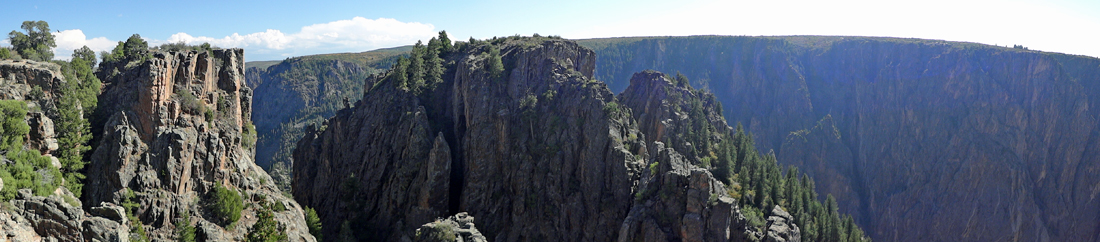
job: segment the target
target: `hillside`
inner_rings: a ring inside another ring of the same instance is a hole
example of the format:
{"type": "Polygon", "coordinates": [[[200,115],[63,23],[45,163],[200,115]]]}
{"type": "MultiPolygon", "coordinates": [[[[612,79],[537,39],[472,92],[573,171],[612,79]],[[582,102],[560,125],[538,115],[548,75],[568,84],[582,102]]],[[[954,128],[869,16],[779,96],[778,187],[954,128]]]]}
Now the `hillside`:
{"type": "Polygon", "coordinates": [[[323,224],[325,238],[371,238],[385,240],[420,239],[435,219],[452,215],[468,216],[487,239],[503,241],[660,241],[669,240],[710,241],[797,241],[801,239],[829,241],[860,241],[863,234],[850,218],[838,213],[834,202],[817,202],[810,179],[792,170],[783,173],[773,156],[757,153],[746,133],[736,132],[726,124],[713,97],[658,72],[640,73],[631,82],[638,90],[614,96],[604,83],[591,79],[595,66],[595,53],[570,41],[554,38],[516,36],[469,43],[430,42],[413,48],[409,58],[401,58],[390,71],[367,78],[364,97],[321,124],[310,126],[294,151],[294,196],[305,205],[316,208],[323,224]]]}
{"type": "Polygon", "coordinates": [[[796,166],[813,177],[821,194],[834,194],[842,212],[851,214],[872,238],[891,240],[992,240],[1050,238],[1096,238],[1097,228],[1085,225],[1100,219],[1095,199],[1098,167],[1095,119],[1099,88],[1100,64],[1095,58],[968,43],[917,39],[823,36],[759,37],[695,36],[691,37],[641,37],[577,40],[596,52],[594,79],[605,82],[612,91],[625,90],[633,73],[648,69],[691,76],[691,85],[714,93],[725,119],[750,131],[761,151],[774,151],[780,164],[796,166]],[[1015,231],[1008,234],[994,231],[1015,231]]]}
{"type": "MultiPolygon", "coordinates": [[[[307,125],[319,123],[335,114],[336,110],[344,107],[344,102],[355,102],[362,97],[362,82],[368,75],[380,72],[388,68],[397,57],[406,53],[412,47],[400,47],[357,53],[328,54],[298,57],[272,63],[264,68],[255,67],[246,69],[246,84],[255,90],[254,122],[258,136],[256,162],[270,172],[284,191],[289,191],[290,168],[290,154],[295,142],[301,138],[307,125]]],[[[262,66],[260,62],[249,62],[245,65],[262,66]]]]}
{"type": "Polygon", "coordinates": [[[1100,201],[1094,199],[1100,190],[1100,160],[1097,123],[1100,111],[1093,108],[1100,103],[1100,59],[968,43],[913,39],[815,36],[761,37],[697,36],[579,40],[580,44],[593,48],[597,54],[596,78],[605,81],[613,91],[625,89],[630,72],[652,69],[691,76],[693,85],[712,91],[723,106],[725,117],[752,132],[761,150],[774,150],[780,163],[793,165],[814,176],[819,191],[836,196],[842,212],[851,213],[874,239],[910,241],[1096,240],[1099,228],[1093,226],[1100,217],[1100,201]]]}

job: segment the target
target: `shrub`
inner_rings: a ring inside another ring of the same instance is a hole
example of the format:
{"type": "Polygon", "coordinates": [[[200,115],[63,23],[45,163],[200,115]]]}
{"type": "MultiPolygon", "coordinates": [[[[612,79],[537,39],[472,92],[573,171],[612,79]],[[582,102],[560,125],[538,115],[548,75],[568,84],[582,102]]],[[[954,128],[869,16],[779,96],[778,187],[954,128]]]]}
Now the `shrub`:
{"type": "Polygon", "coordinates": [[[307,226],[309,230],[309,233],[313,235],[318,241],[322,241],[323,236],[321,232],[323,227],[318,215],[314,209],[306,207],[304,211],[307,226]]]}
{"type": "Polygon", "coordinates": [[[223,226],[227,226],[234,223],[240,219],[241,213],[244,207],[243,200],[240,194],[236,191],[224,187],[219,184],[215,188],[208,204],[209,208],[217,218],[221,220],[223,226]]]}
{"type": "Polygon", "coordinates": [[[133,201],[135,196],[136,196],[132,189],[126,188],[126,193],[123,195],[121,205],[125,208],[128,219],[130,222],[131,232],[130,230],[131,235],[130,240],[133,241],[148,241],[148,238],[141,221],[134,213],[137,208],[141,205],[138,203],[133,201]]]}
{"type": "Polygon", "coordinates": [[[195,227],[191,224],[190,217],[189,213],[185,212],[180,220],[176,224],[176,234],[177,236],[176,241],[181,242],[192,242],[196,241],[195,234],[195,227]]]}
{"type": "Polygon", "coordinates": [[[247,148],[254,148],[257,138],[254,124],[250,121],[247,121],[244,126],[242,137],[242,145],[247,148]]]}
{"type": "Polygon", "coordinates": [[[247,241],[252,242],[272,242],[285,241],[289,238],[284,231],[284,228],[278,222],[274,220],[274,214],[270,206],[264,204],[263,208],[257,211],[258,220],[250,229],[247,235],[247,241]]]}
{"type": "Polygon", "coordinates": [[[177,89],[175,94],[177,95],[180,100],[180,104],[183,110],[189,113],[195,114],[202,113],[206,113],[205,105],[196,97],[189,91],[185,89],[177,89]]]}
{"type": "Polygon", "coordinates": [[[4,181],[4,186],[0,193],[0,200],[6,201],[14,198],[19,189],[31,188],[36,195],[46,195],[54,191],[61,183],[61,173],[51,165],[50,159],[41,155],[36,150],[23,149],[23,139],[31,128],[24,120],[26,113],[26,105],[24,101],[10,100],[0,101],[0,151],[10,163],[0,163],[0,179],[4,181]]]}

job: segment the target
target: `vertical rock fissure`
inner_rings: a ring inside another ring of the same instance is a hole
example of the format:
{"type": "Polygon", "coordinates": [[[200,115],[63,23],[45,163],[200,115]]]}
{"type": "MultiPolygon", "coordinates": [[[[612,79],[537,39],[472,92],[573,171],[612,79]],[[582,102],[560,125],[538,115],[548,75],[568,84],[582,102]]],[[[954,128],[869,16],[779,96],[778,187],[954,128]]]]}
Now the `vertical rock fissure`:
{"type": "Polygon", "coordinates": [[[448,217],[461,212],[461,205],[462,191],[465,184],[465,178],[464,180],[465,170],[464,153],[462,147],[464,147],[459,137],[464,137],[466,129],[466,119],[464,115],[458,117],[458,124],[453,127],[457,128],[451,132],[444,132],[444,138],[453,145],[450,146],[452,158],[451,159],[450,182],[448,198],[448,217]]]}

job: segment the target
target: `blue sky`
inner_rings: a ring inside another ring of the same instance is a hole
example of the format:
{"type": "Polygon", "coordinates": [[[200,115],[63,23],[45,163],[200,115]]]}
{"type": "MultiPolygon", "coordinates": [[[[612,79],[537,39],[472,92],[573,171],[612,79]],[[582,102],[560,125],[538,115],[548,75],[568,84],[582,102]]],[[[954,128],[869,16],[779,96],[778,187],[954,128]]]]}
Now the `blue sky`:
{"type": "Polygon", "coordinates": [[[181,41],[197,44],[208,42],[219,46],[246,48],[246,60],[275,60],[293,56],[340,52],[356,52],[411,44],[431,37],[441,30],[447,30],[453,40],[522,34],[560,35],[566,38],[590,38],[631,36],[706,35],[844,35],[907,37],[974,42],[1007,46],[1019,44],[1038,50],[1094,56],[1100,55],[1100,0],[1007,1],[973,0],[878,1],[862,0],[827,1],[813,0],[743,1],[721,1],[701,0],[667,1],[638,0],[634,1],[223,1],[17,1],[5,3],[5,14],[0,15],[0,31],[17,30],[23,20],[46,20],[58,39],[57,57],[67,59],[73,49],[86,45],[98,51],[112,49],[116,42],[136,33],[154,44],[181,41]]]}

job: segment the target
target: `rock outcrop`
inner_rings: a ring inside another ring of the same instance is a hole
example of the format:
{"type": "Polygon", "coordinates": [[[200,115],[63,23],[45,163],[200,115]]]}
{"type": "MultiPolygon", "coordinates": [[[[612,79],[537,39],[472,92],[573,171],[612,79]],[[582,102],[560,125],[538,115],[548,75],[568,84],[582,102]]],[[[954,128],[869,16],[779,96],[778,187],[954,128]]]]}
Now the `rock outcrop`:
{"type": "MultiPolygon", "coordinates": [[[[19,190],[19,196],[9,202],[11,211],[7,205],[0,210],[0,236],[8,241],[129,241],[130,231],[126,217],[112,216],[108,213],[96,212],[87,215],[77,200],[62,187],[57,194],[46,196],[34,196],[30,189],[19,190]]],[[[92,212],[116,209],[122,209],[112,204],[106,204],[92,208],[92,212]]]]}
{"type": "Polygon", "coordinates": [[[664,147],[663,143],[655,142],[655,156],[653,162],[657,164],[643,182],[630,213],[625,219],[620,229],[618,241],[758,241],[762,236],[751,229],[741,214],[740,209],[734,199],[728,196],[724,184],[713,178],[709,171],[693,165],[673,149],[664,147]]]}
{"type": "Polygon", "coordinates": [[[168,240],[174,237],[177,222],[184,216],[189,216],[200,237],[209,240],[242,240],[251,225],[257,221],[256,212],[265,204],[282,204],[285,210],[275,210],[275,219],[293,241],[315,241],[306,228],[302,209],[294,200],[284,196],[265,172],[253,162],[255,134],[247,132],[245,126],[251,119],[251,90],[243,84],[243,49],[228,49],[208,51],[171,52],[153,52],[149,58],[120,64],[104,64],[114,68],[101,68],[98,74],[106,85],[99,99],[98,115],[104,118],[92,124],[101,128],[102,133],[87,170],[87,183],[85,187],[85,204],[121,204],[127,201],[139,204],[133,212],[152,240],[168,240]],[[235,228],[222,228],[211,221],[219,221],[210,211],[211,195],[217,185],[240,192],[247,204],[235,228]]]}
{"type": "Polygon", "coordinates": [[[701,36],[687,37],[623,39],[615,43],[580,41],[592,45],[599,56],[596,74],[616,91],[626,89],[628,74],[645,69],[682,72],[693,79],[692,85],[710,88],[724,105],[727,120],[740,123],[753,133],[761,150],[775,150],[780,163],[796,166],[814,177],[819,193],[834,195],[841,211],[851,214],[873,239],[908,241],[1058,241],[1069,240],[1092,241],[1100,239],[1100,227],[1094,226],[1100,215],[1100,175],[1100,127],[1100,109],[1100,59],[976,44],[930,40],[882,38],[807,36],[777,37],[737,37],[701,36]]]}
{"type": "MultiPolygon", "coordinates": [[[[66,85],[65,77],[60,73],[60,66],[47,62],[25,61],[15,61],[6,59],[0,61],[0,100],[25,100],[29,111],[25,119],[31,128],[25,140],[28,149],[35,150],[56,160],[50,153],[59,149],[53,120],[58,118],[57,104],[61,94],[61,88],[66,85]]],[[[76,107],[78,112],[82,107],[76,107]]]]}
{"type": "Polygon", "coordinates": [[[631,205],[633,191],[643,166],[644,145],[640,140],[626,141],[626,134],[637,131],[628,113],[606,109],[615,97],[600,83],[589,80],[593,69],[592,51],[567,41],[522,39],[496,46],[471,45],[467,51],[446,57],[453,62],[439,86],[419,96],[394,84],[392,80],[376,78],[369,82],[364,98],[350,109],[342,110],[319,129],[308,131],[294,152],[294,195],[301,202],[317,209],[325,225],[326,237],[337,233],[338,225],[347,221],[367,230],[359,235],[393,240],[413,234],[417,226],[463,210],[478,218],[478,228],[492,240],[532,240],[607,241],[612,239],[631,205]],[[510,66],[500,79],[494,78],[487,68],[490,48],[500,48],[502,61],[510,66]]]}
{"type": "Polygon", "coordinates": [[[465,241],[472,242],[484,242],[489,241],[476,228],[474,222],[474,218],[463,212],[447,218],[422,225],[416,232],[416,236],[412,241],[419,242],[461,242],[465,241]]]}
{"type": "MultiPolygon", "coordinates": [[[[763,228],[750,228],[724,184],[699,165],[701,159],[691,142],[711,143],[728,138],[730,131],[712,97],[672,83],[664,74],[654,72],[638,73],[637,92],[616,99],[603,83],[590,79],[595,65],[593,52],[570,41],[550,38],[507,38],[488,43],[477,42],[458,47],[459,51],[443,55],[448,64],[439,84],[418,87],[403,71],[393,71],[366,79],[364,98],[332,118],[309,129],[294,151],[294,195],[303,204],[317,209],[325,228],[325,238],[350,237],[386,240],[420,239],[455,234],[440,228],[457,226],[445,220],[432,222],[459,212],[477,217],[477,230],[493,241],[655,241],[674,240],[697,241],[744,241],[764,239],[763,228]],[[700,133],[687,109],[705,103],[701,120],[708,134],[702,139],[688,139],[688,133],[700,133]],[[692,158],[684,158],[676,148],[665,148],[661,141],[676,143],[672,147],[691,149],[692,158]],[[507,67],[497,76],[494,66],[507,67]],[[499,47],[499,64],[492,63],[499,47]],[[635,114],[644,114],[642,121],[635,121],[635,114]]],[[[775,222],[777,236],[797,242],[798,230],[788,216],[775,222]]]]}

